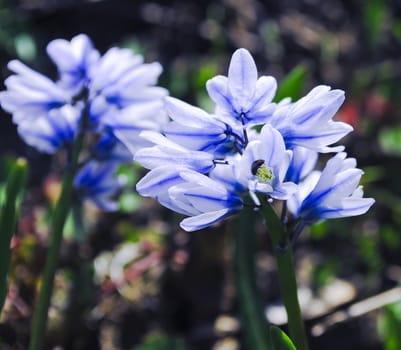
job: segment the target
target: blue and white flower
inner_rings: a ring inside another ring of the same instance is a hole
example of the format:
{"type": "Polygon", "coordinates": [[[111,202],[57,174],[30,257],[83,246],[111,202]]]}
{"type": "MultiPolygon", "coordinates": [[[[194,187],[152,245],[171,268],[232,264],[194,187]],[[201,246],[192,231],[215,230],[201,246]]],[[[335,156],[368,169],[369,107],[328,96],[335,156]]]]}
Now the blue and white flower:
{"type": "Polygon", "coordinates": [[[118,205],[114,197],[124,184],[123,178],[117,176],[116,172],[120,164],[116,162],[104,162],[90,161],[83,166],[77,174],[74,180],[74,184],[75,192],[81,200],[88,200],[93,203],[101,209],[105,211],[114,211],[118,209],[118,205]]]}
{"type": "Polygon", "coordinates": [[[167,95],[167,90],[155,85],[162,70],[162,66],[157,62],[144,64],[142,55],[136,55],[129,49],[112,48],[105,53],[92,67],[90,71],[90,92],[91,104],[90,113],[93,120],[99,119],[105,114],[118,111],[133,104],[156,101],[161,99],[167,95]]]}
{"type": "Polygon", "coordinates": [[[199,230],[209,226],[221,220],[242,210],[243,206],[242,199],[236,193],[228,191],[226,187],[206,176],[190,170],[180,171],[179,175],[186,182],[172,187],[168,191],[170,197],[173,203],[180,208],[183,213],[190,216],[182,221],[180,225],[184,230],[189,231],[199,230]]]}
{"type": "Polygon", "coordinates": [[[261,205],[260,198],[256,194],[277,200],[288,200],[289,206],[295,217],[301,217],[308,223],[324,218],[353,215],[364,212],[373,204],[373,200],[362,198],[362,190],[357,186],[362,172],[358,169],[346,169],[355,167],[350,160],[341,161],[346,156],[336,156],[321,173],[314,171],[319,153],[343,151],[344,146],[332,146],[342,137],[351,131],[352,127],[346,123],[334,121],[333,117],[344,100],[344,91],[334,90],[327,86],[318,86],[294,104],[287,98],[277,104],[272,102],[276,89],[275,78],[264,76],[259,78],[254,60],[247,50],[239,49],[233,54],[227,76],[218,76],[207,81],[207,91],[216,105],[214,114],[209,114],[201,109],[167,96],[165,104],[172,121],[162,128],[161,133],[141,133],[156,146],[136,151],[134,159],[151,170],[138,184],[137,189],[141,194],[155,198],[162,204],[175,211],[190,216],[182,222],[181,227],[190,231],[211,225],[214,221],[236,212],[242,205],[242,198],[250,195],[256,206],[261,205]],[[203,205],[202,209],[188,199],[196,197],[196,203],[203,205]],[[253,126],[265,124],[259,133],[253,126]],[[329,187],[328,193],[319,191],[321,187],[329,187]],[[224,201],[231,196],[235,199],[233,203],[224,201]],[[342,177],[349,177],[351,185],[342,177]],[[211,193],[215,187],[219,195],[211,193]],[[337,173],[329,172],[334,166],[337,173]],[[216,198],[224,198],[220,203],[216,198]],[[340,202],[333,203],[340,197],[340,202]]]}
{"type": "Polygon", "coordinates": [[[92,42],[89,37],[83,34],[81,34],[74,37],[70,41],[63,39],[56,39],[50,42],[47,47],[47,53],[57,67],[60,76],[60,80],[59,84],[73,93],[79,93],[82,89],[84,85],[88,84],[90,71],[99,58],[100,56],[99,52],[94,48],[92,42]]]}
{"type": "Polygon", "coordinates": [[[165,100],[165,105],[169,115],[174,120],[163,127],[163,133],[170,139],[188,149],[209,152],[219,156],[225,156],[230,153],[236,152],[239,149],[243,149],[245,145],[245,141],[243,135],[243,128],[240,126],[231,125],[222,118],[209,114],[201,109],[190,105],[177,99],[168,96],[165,100]]]}
{"type": "Polygon", "coordinates": [[[111,161],[111,160],[123,162],[128,162],[132,160],[132,154],[124,144],[109,130],[105,129],[101,134],[99,139],[92,149],[92,158],[98,161],[111,161]]]}
{"type": "Polygon", "coordinates": [[[288,208],[297,218],[301,218],[306,222],[310,224],[317,222],[324,219],[328,219],[360,215],[365,213],[375,202],[373,198],[362,198],[363,194],[362,186],[358,186],[363,171],[357,168],[355,158],[346,158],[346,153],[341,152],[328,161],[325,168],[321,171],[314,171],[299,184],[299,189],[296,194],[288,200],[288,208]]]}
{"type": "Polygon", "coordinates": [[[344,150],[344,146],[328,147],[339,140],[354,129],[351,126],[343,122],[334,121],[333,117],[345,99],[343,90],[333,90],[328,86],[321,85],[314,88],[304,97],[294,103],[285,103],[278,105],[272,117],[268,122],[281,133],[285,141],[287,147],[292,148],[296,146],[300,146],[320,152],[336,152],[344,150]]]}
{"type": "Polygon", "coordinates": [[[244,125],[248,125],[262,124],[266,122],[275,110],[275,105],[272,101],[276,91],[277,85],[276,80],[270,76],[263,76],[258,79],[258,74],[256,65],[250,53],[245,49],[238,49],[233,55],[230,64],[227,77],[220,75],[209,80],[206,85],[207,90],[210,97],[217,104],[215,114],[221,116],[231,119],[231,124],[238,122],[244,125]]]}
{"type": "Polygon", "coordinates": [[[283,182],[293,154],[290,150],[286,150],[282,135],[268,124],[262,128],[259,140],[251,141],[247,146],[241,158],[235,166],[235,175],[237,179],[243,186],[248,188],[250,192],[266,194],[273,198],[281,200],[287,199],[297,190],[297,186],[291,182],[283,182]]]}
{"type": "Polygon", "coordinates": [[[140,136],[154,143],[155,146],[138,150],[134,156],[135,161],[139,162],[144,167],[148,169],[153,169],[165,165],[169,165],[173,164],[177,167],[186,167],[197,171],[201,173],[208,173],[215,165],[215,160],[213,154],[200,151],[191,151],[175,143],[159,133],[150,131],[145,131],[140,134],[140,136]]]}
{"type": "Polygon", "coordinates": [[[117,112],[110,112],[102,117],[100,126],[100,130],[105,129],[114,134],[130,151],[134,155],[138,149],[151,146],[152,142],[148,141],[144,138],[139,136],[142,131],[160,131],[164,125],[168,122],[168,117],[166,112],[163,107],[163,100],[156,100],[151,102],[134,104],[124,108],[117,112]]]}
{"type": "Polygon", "coordinates": [[[40,116],[33,122],[30,120],[22,120],[18,125],[18,132],[23,140],[28,144],[41,152],[52,154],[56,152],[61,148],[70,146],[74,140],[78,132],[80,120],[82,112],[78,106],[65,105],[62,108],[50,110],[46,116],[40,116]]]}
{"type": "Polygon", "coordinates": [[[72,97],[70,93],[66,91],[47,77],[31,69],[21,62],[17,60],[13,60],[8,63],[7,67],[16,74],[9,77],[5,80],[6,91],[0,92],[0,103],[2,108],[13,115],[13,122],[17,124],[24,120],[34,121],[37,117],[46,117],[49,111],[53,109],[62,107],[66,104],[71,102],[72,97]]]}
{"type": "Polygon", "coordinates": [[[318,152],[299,146],[295,146],[297,147],[292,148],[292,159],[285,178],[288,181],[295,182],[293,183],[299,184],[301,180],[305,178],[307,175],[313,171],[316,165],[318,158],[318,152]]]}
{"type": "Polygon", "coordinates": [[[185,231],[192,231],[201,229],[209,226],[227,217],[236,213],[242,209],[243,205],[241,197],[233,191],[229,190],[219,182],[212,179],[205,175],[184,167],[165,166],[156,167],[152,170],[139,181],[136,188],[141,195],[157,199],[161,204],[170,209],[190,217],[183,220],[180,225],[185,231]]]}

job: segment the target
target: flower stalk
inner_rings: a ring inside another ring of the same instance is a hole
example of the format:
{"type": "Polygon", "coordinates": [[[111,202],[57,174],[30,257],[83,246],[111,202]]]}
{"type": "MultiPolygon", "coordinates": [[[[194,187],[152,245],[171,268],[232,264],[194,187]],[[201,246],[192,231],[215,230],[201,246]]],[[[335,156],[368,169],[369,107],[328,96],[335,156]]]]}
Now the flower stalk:
{"type": "Polygon", "coordinates": [[[271,205],[269,204],[263,206],[261,211],[266,223],[273,246],[276,260],[280,290],[284,305],[287,313],[289,334],[296,347],[297,350],[308,350],[308,344],[297,293],[297,285],[294,264],[294,260],[292,246],[285,228],[271,205]]]}
{"type": "Polygon", "coordinates": [[[273,350],[269,329],[264,312],[258,291],[256,275],[255,258],[256,236],[256,232],[250,224],[253,220],[251,210],[244,210],[238,217],[238,227],[235,231],[234,262],[235,264],[235,278],[238,296],[239,307],[241,316],[241,322],[248,349],[259,350],[273,350]]]}
{"type": "Polygon", "coordinates": [[[79,156],[84,143],[85,132],[88,121],[87,105],[83,112],[81,119],[79,132],[75,141],[72,147],[70,162],[67,166],[63,177],[61,193],[54,209],[51,225],[51,233],[48,253],[43,274],[42,283],[37,306],[34,315],[31,333],[31,338],[29,350],[39,350],[43,349],[44,339],[48,317],[48,311],[50,304],[54,281],[55,274],[59,259],[63,235],[64,226],[71,206],[73,190],[74,178],[78,168],[79,156]]]}

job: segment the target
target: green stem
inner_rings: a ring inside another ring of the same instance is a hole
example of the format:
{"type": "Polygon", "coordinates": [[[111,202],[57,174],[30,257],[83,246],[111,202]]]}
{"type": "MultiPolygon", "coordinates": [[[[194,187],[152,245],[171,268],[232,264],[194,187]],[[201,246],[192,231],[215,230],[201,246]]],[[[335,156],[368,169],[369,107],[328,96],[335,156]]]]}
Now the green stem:
{"type": "Polygon", "coordinates": [[[68,165],[63,177],[61,194],[56,204],[52,218],[50,240],[48,253],[43,275],[42,284],[37,307],[34,313],[33,324],[31,332],[31,340],[29,350],[43,350],[44,337],[46,329],[48,314],[53,287],[54,278],[59,259],[61,246],[63,235],[63,229],[70,209],[72,198],[74,178],[78,167],[79,154],[83,146],[85,132],[87,120],[87,111],[85,107],[81,120],[79,132],[72,148],[70,164],[68,165]]]}
{"type": "Polygon", "coordinates": [[[85,236],[85,228],[83,218],[83,213],[82,202],[77,200],[72,205],[72,217],[74,225],[74,238],[78,241],[82,242],[85,236]]]}
{"type": "Polygon", "coordinates": [[[257,286],[256,279],[255,253],[256,241],[256,234],[252,224],[253,222],[252,211],[244,210],[239,217],[238,227],[235,231],[235,239],[234,256],[236,275],[236,281],[239,305],[243,329],[248,349],[257,350],[273,350],[271,343],[270,334],[257,286]]]}
{"type": "Polygon", "coordinates": [[[278,217],[271,205],[268,204],[262,207],[262,212],[265,219],[269,231],[273,246],[277,265],[279,282],[281,294],[286,309],[288,320],[288,325],[290,337],[298,350],[308,350],[308,344],[297,293],[297,285],[295,271],[293,252],[289,239],[284,226],[278,217]]]}
{"type": "Polygon", "coordinates": [[[5,196],[4,201],[1,206],[0,219],[0,312],[1,312],[7,293],[7,278],[11,255],[10,243],[16,226],[19,204],[18,197],[24,187],[27,174],[27,162],[23,159],[17,159],[15,163],[11,167],[5,187],[5,196]]]}

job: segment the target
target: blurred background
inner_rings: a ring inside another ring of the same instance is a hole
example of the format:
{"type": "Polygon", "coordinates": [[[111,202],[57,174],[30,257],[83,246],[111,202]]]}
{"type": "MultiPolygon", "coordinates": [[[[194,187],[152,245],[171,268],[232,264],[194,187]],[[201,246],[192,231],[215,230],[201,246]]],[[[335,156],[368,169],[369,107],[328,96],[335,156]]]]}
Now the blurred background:
{"type": "MultiPolygon", "coordinates": [[[[7,61],[16,58],[45,74],[56,78],[56,70],[46,55],[46,43],[56,38],[71,39],[75,34],[86,33],[102,53],[112,46],[128,47],[144,55],[146,62],[160,61],[164,68],[159,84],[169,89],[171,95],[210,110],[212,106],[205,89],[206,80],[218,74],[226,75],[230,57],[237,47],[247,48],[255,59],[260,75],[274,75],[279,82],[289,81],[289,89],[301,89],[304,94],[320,83],[345,90],[347,99],[335,119],[351,123],[355,131],[343,140],[349,155],[358,159],[358,166],[365,171],[363,182],[366,197],[375,197],[376,203],[369,213],[361,217],[325,222],[304,232],[295,248],[301,302],[304,307],[312,349],[401,350],[401,309],[399,285],[401,272],[401,1],[359,0],[267,0],[176,1],[108,0],[0,0],[0,71],[2,82],[10,73],[6,67],[7,61]]],[[[47,349],[70,350],[158,349],[231,350],[245,349],[239,321],[231,253],[233,219],[203,231],[188,234],[178,228],[179,217],[151,200],[138,198],[133,192],[134,185],[143,172],[135,166],[126,166],[120,170],[129,182],[120,199],[120,212],[106,215],[85,204],[82,231],[77,232],[71,222],[67,223],[64,246],[51,307],[47,349]]],[[[27,146],[20,140],[8,114],[0,112],[0,181],[5,179],[8,162],[17,156],[26,156],[30,165],[30,177],[17,234],[13,241],[12,277],[9,295],[0,322],[1,349],[26,349],[33,307],[47,247],[49,210],[57,195],[60,183],[59,163],[27,146]]],[[[266,315],[273,324],[284,324],[271,248],[265,233],[260,231],[257,258],[259,283],[266,308],[266,315]]]]}

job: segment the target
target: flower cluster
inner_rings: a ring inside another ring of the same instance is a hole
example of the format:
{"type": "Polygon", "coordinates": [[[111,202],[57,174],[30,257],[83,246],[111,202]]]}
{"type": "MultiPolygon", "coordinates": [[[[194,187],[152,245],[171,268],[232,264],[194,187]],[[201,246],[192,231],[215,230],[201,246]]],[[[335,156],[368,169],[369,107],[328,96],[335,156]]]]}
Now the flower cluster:
{"type": "MultiPolygon", "coordinates": [[[[135,152],[134,159],[150,171],[137,183],[137,190],[140,194],[155,198],[163,205],[188,217],[181,222],[181,227],[188,231],[204,228],[242,210],[245,204],[258,207],[266,201],[278,200],[287,201],[287,206],[294,218],[311,224],[323,219],[364,214],[375,201],[370,198],[362,198],[362,188],[358,185],[363,171],[356,168],[356,160],[346,157],[343,146],[332,146],[352,130],[352,126],[332,119],[344,100],[344,92],[321,85],[311,90],[307,95],[295,102],[286,99],[277,104],[272,102],[277,88],[276,80],[270,76],[258,76],[256,65],[250,53],[244,49],[239,49],[233,54],[227,76],[217,76],[209,80],[206,86],[208,94],[215,104],[214,113],[210,113],[172,97],[165,97],[165,107],[171,119],[160,131],[144,131],[140,136],[154,146],[142,148],[135,152]],[[314,170],[320,153],[335,153],[322,171],[314,170]]],[[[127,147],[132,148],[128,141],[127,147]]]]}
{"type": "Polygon", "coordinates": [[[79,132],[85,132],[89,141],[88,155],[75,179],[75,188],[81,197],[90,199],[104,209],[109,210],[116,209],[116,205],[109,197],[122,185],[114,174],[119,161],[132,161],[132,155],[120,140],[124,140],[132,152],[149,144],[138,136],[141,131],[148,130],[159,131],[161,127],[168,119],[163,107],[163,98],[168,92],[164,89],[155,85],[163,69],[159,63],[143,63],[143,57],[134,53],[129,49],[112,48],[102,55],[94,48],[90,39],[85,34],[75,36],[71,41],[60,39],[52,40],[47,47],[47,53],[57,68],[59,77],[56,82],[31,69],[18,60],[9,61],[8,67],[14,74],[5,80],[6,91],[0,92],[0,102],[3,109],[10,113],[21,137],[30,145],[42,152],[53,154],[62,148],[71,151],[71,147],[79,132]]]}

